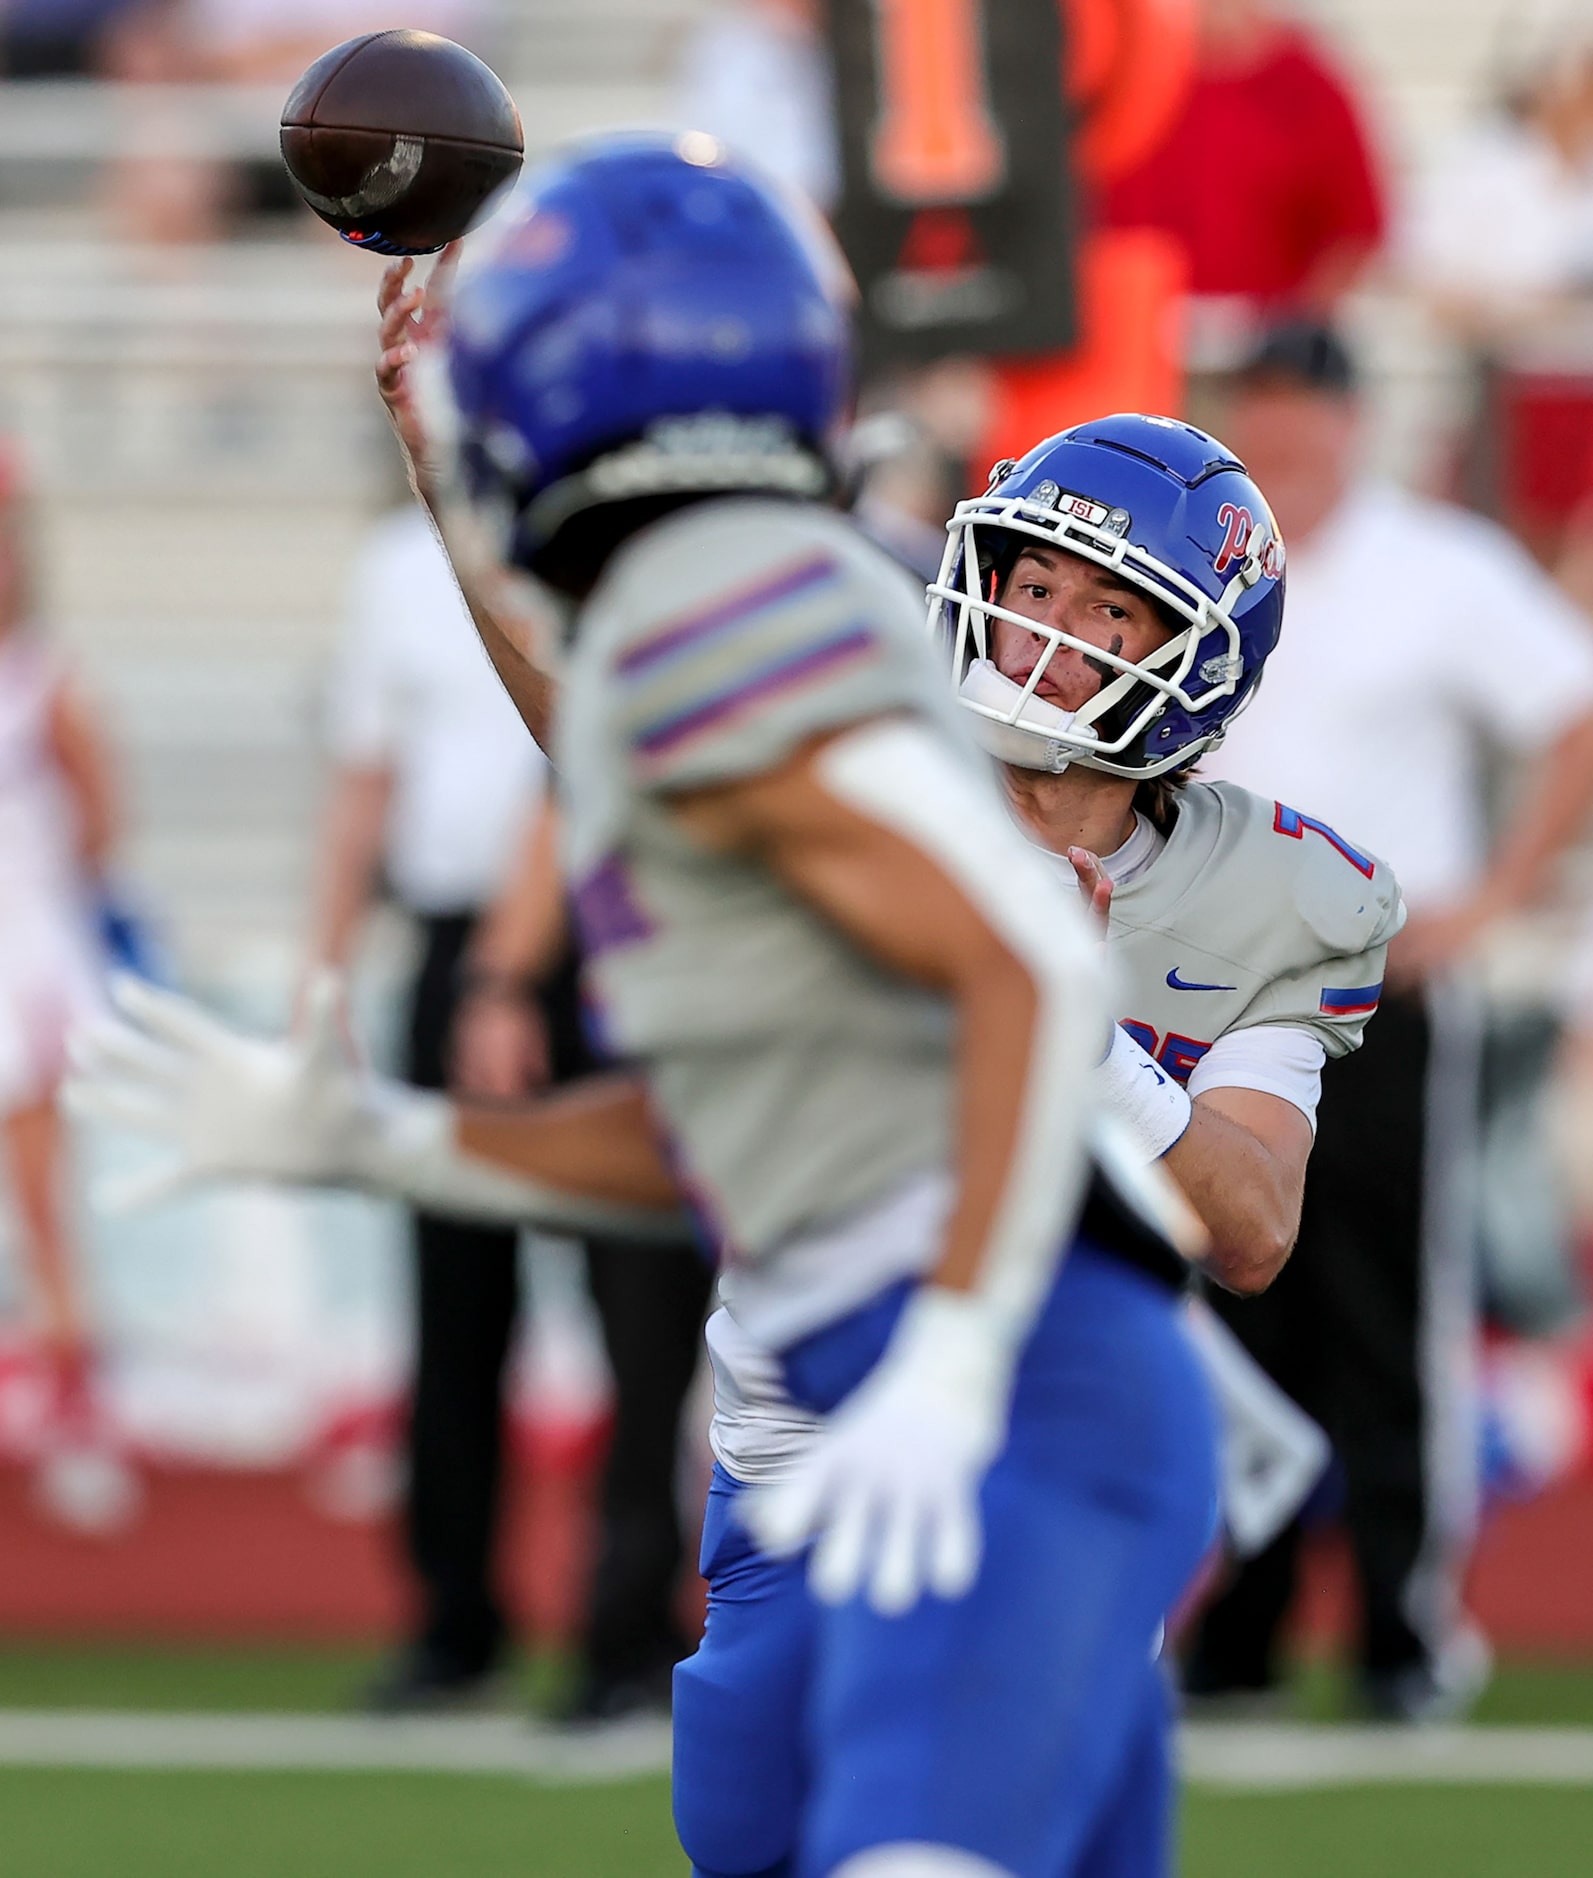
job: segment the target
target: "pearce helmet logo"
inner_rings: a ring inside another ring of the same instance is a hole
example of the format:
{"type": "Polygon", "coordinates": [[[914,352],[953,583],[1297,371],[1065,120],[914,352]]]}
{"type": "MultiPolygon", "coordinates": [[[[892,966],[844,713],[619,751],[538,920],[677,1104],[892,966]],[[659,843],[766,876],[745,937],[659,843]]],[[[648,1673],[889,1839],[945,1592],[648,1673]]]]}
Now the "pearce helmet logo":
{"type": "Polygon", "coordinates": [[[1224,540],[1213,563],[1213,571],[1220,576],[1238,563],[1247,585],[1263,578],[1278,579],[1283,573],[1285,558],[1283,542],[1266,515],[1258,522],[1248,507],[1226,502],[1218,509],[1217,521],[1225,530],[1224,540]]]}
{"type": "Polygon", "coordinates": [[[1224,539],[1213,564],[1214,571],[1219,577],[1246,554],[1254,525],[1254,519],[1249,508],[1225,501],[1219,508],[1217,516],[1218,525],[1225,529],[1224,539]]]}

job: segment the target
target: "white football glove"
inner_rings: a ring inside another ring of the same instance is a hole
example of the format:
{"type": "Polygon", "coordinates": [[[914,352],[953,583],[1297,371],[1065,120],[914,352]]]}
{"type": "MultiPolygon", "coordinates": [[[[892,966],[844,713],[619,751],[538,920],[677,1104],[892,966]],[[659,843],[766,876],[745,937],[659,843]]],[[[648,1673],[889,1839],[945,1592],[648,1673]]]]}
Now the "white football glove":
{"type": "Polygon", "coordinates": [[[93,1024],[73,1041],[74,1073],[65,1092],[74,1113],[155,1136],[173,1152],[168,1165],[124,1183],[101,1199],[111,1211],[144,1207],[214,1179],[257,1180],[300,1186],[348,1185],[468,1217],[527,1222],[555,1230],[608,1232],[678,1241],[685,1231],[679,1215],[564,1192],[461,1152],[454,1142],[454,1107],[446,1097],[368,1074],[350,1061],[340,1033],[341,985],[329,972],[311,985],[302,1030],[279,1041],[250,1037],[231,1029],[190,1001],[127,976],[113,980],[112,997],[120,1018],[93,1024]]]}
{"type": "Polygon", "coordinates": [[[983,1476],[1005,1440],[1015,1355],[1010,1336],[978,1297],[926,1283],[911,1298],[879,1363],[824,1424],[787,1479],[747,1493],[743,1517],[763,1550],[786,1557],[813,1543],[810,1586],[827,1603],[844,1603],[865,1588],[874,1608],[889,1616],[907,1611],[927,1592],[946,1598],[964,1596],[977,1576],[983,1547],[978,1496],[983,1476]]]}
{"type": "Polygon", "coordinates": [[[382,1127],[376,1115],[381,1087],[350,1064],[338,1032],[339,984],[329,973],[310,986],[303,1030],[280,1041],[250,1037],[233,1030],[190,1001],[127,976],[113,979],[110,995],[119,1016],[92,1024],[74,1039],[67,1101],[74,1113],[152,1135],[174,1152],[168,1164],[122,1184],[105,1198],[117,1210],[152,1205],[202,1182],[233,1177],[311,1186],[355,1181],[382,1127]]]}

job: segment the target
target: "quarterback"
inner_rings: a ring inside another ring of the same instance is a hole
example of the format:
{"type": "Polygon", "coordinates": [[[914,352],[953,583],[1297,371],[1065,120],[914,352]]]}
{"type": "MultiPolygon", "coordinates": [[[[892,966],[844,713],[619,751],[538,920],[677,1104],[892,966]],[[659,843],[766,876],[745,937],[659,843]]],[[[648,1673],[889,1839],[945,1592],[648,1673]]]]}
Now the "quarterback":
{"type": "MultiPolygon", "coordinates": [[[[847,409],[847,330],[837,273],[782,205],[705,138],[607,139],[548,167],[497,221],[460,279],[449,341],[454,454],[504,584],[475,606],[485,642],[528,721],[541,729],[550,684],[498,604],[517,575],[558,596],[567,622],[553,711],[564,845],[591,995],[623,1071],[518,1111],[475,1111],[363,1077],[341,1059],[325,1000],[301,1039],[244,1040],[176,999],[124,993],[124,1023],[89,1044],[82,1079],[89,1104],[163,1134],[178,1148],[177,1173],[356,1183],[442,1205],[642,1230],[687,1194],[723,1262],[726,1303],[817,1429],[779,1482],[745,1497],[744,1516],[769,1554],[806,1554],[806,1755],[790,1870],[804,1878],[1047,1878],[1082,1870],[1137,1761],[1159,1738],[1147,1701],[1156,1630],[1208,1543],[1215,1495],[1213,1410],[1178,1310],[1179,1259],[1158,1227],[1155,1181],[1093,1178],[1085,1148],[1094,1071],[1110,1031],[1098,950],[1073,890],[1013,823],[897,571],[832,510],[828,446],[847,409]]],[[[391,323],[407,305],[393,276],[382,374],[396,403],[412,360],[391,323]]]]}

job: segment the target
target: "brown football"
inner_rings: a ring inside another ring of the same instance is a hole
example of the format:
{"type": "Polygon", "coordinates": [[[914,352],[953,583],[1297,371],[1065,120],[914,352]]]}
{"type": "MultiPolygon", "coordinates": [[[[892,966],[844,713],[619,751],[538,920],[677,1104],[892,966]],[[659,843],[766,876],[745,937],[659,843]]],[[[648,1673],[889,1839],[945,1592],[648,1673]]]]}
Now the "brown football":
{"type": "Polygon", "coordinates": [[[284,107],[280,138],[285,165],[305,202],[347,241],[386,255],[430,254],[467,232],[490,197],[521,168],[524,146],[522,123],[508,92],[491,68],[468,50],[438,35],[415,30],[392,30],[358,36],[323,54],[301,77],[284,107]]]}

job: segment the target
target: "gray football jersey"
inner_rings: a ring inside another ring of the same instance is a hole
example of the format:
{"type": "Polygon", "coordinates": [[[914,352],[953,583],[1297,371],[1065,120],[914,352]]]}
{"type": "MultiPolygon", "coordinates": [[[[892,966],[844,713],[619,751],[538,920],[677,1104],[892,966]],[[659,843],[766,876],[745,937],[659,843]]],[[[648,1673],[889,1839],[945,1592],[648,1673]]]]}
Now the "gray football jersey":
{"type": "MultiPolygon", "coordinates": [[[[1386,946],[1405,918],[1399,890],[1389,867],[1318,821],[1230,784],[1193,781],[1180,792],[1178,817],[1165,845],[1143,872],[1114,891],[1107,947],[1123,1026],[1182,1083],[1218,1037],[1257,1024],[1282,1024],[1311,1032],[1333,1057],[1355,1049],[1380,992],[1386,946]]],[[[721,1310],[708,1323],[717,1405],[710,1438],[717,1458],[740,1480],[779,1479],[809,1442],[818,1423],[785,1396],[776,1366],[758,1343],[721,1310]]]]}
{"type": "Polygon", "coordinates": [[[989,790],[994,827],[1006,814],[923,633],[921,599],[895,566],[835,514],[790,504],[743,498],[696,506],[649,529],[621,552],[585,609],[563,682],[557,742],[567,872],[583,947],[586,987],[613,1053],[641,1062],[698,1204],[730,1251],[755,1262],[780,1243],[844,1217],[948,1162],[952,1068],[949,1008],[943,999],[884,972],[763,867],[705,850],[667,812],[672,792],[770,771],[811,735],[895,711],[935,726],[948,752],[989,790]]]}
{"type": "Polygon", "coordinates": [[[1186,1081],[1213,1042],[1225,1033],[1260,1024],[1282,1024],[1305,1030],[1320,1039],[1330,1059],[1355,1050],[1380,994],[1387,943],[1405,921],[1399,886],[1387,865],[1309,815],[1228,784],[1194,781],[1180,791],[1178,813],[1165,847],[1148,868],[1113,893],[1108,941],[1125,1029],[1179,1081],[1186,1081]]]}

